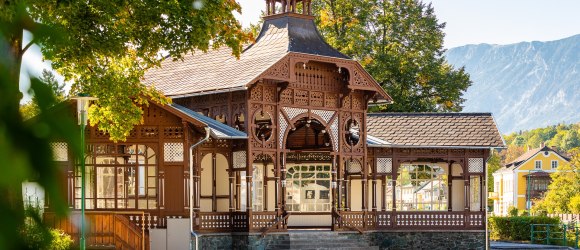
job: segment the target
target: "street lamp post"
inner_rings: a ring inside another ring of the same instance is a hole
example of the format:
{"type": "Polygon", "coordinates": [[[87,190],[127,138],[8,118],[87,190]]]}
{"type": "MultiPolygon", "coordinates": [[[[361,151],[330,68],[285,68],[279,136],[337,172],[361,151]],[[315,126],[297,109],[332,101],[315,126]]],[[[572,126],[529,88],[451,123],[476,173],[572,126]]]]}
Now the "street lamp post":
{"type": "Polygon", "coordinates": [[[77,101],[77,107],[78,123],[81,129],[80,131],[81,139],[81,152],[79,158],[81,165],[81,225],[80,248],[82,250],[86,250],[85,225],[85,161],[84,157],[85,153],[85,128],[88,120],[87,111],[90,105],[90,101],[97,100],[97,98],[91,97],[85,94],[79,94],[78,96],[70,98],[77,101]]]}

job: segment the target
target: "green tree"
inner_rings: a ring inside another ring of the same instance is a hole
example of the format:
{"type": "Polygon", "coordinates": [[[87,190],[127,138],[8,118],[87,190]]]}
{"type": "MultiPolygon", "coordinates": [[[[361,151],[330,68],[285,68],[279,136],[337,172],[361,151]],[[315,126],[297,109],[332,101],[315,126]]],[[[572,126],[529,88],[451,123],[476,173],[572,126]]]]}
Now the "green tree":
{"type": "MultiPolygon", "coordinates": [[[[59,215],[64,215],[67,207],[59,187],[58,178],[60,171],[52,160],[52,152],[48,142],[58,140],[66,141],[70,149],[74,154],[78,155],[80,146],[78,133],[70,133],[78,129],[69,109],[50,109],[57,101],[49,87],[38,79],[34,78],[30,79],[30,85],[39,108],[39,113],[33,122],[24,122],[19,109],[19,103],[21,96],[19,89],[20,66],[19,53],[23,47],[13,47],[14,37],[22,37],[22,30],[29,30],[36,38],[55,31],[46,26],[34,23],[26,12],[27,8],[22,4],[15,6],[7,6],[13,10],[9,18],[5,18],[6,5],[13,2],[3,1],[0,5],[0,49],[0,74],[0,173],[0,220],[3,224],[0,228],[0,249],[29,249],[19,231],[24,230],[25,220],[22,198],[22,181],[27,180],[34,180],[43,186],[51,201],[51,206],[59,215]]],[[[41,227],[41,233],[48,234],[47,228],[41,227]]],[[[39,222],[40,218],[36,215],[33,219],[39,222]]]]}
{"type": "MultiPolygon", "coordinates": [[[[493,173],[502,167],[501,160],[499,153],[494,150],[492,150],[491,154],[487,162],[487,179],[488,187],[487,185],[488,190],[486,191],[490,192],[493,192],[494,186],[494,180],[493,173]]],[[[488,207],[492,207],[493,209],[493,200],[489,199],[488,200],[488,207]]]]}
{"type": "Polygon", "coordinates": [[[313,6],[315,13],[319,13],[317,20],[321,32],[329,43],[344,53],[360,61],[366,69],[394,99],[395,103],[379,109],[390,111],[461,111],[464,100],[460,96],[471,84],[469,76],[463,68],[455,69],[447,63],[443,55],[444,24],[438,22],[432,6],[417,0],[327,0],[313,6]]]}
{"type": "Polygon", "coordinates": [[[52,27],[52,33],[36,34],[30,44],[23,45],[23,29],[7,37],[16,61],[12,74],[18,76],[23,55],[34,42],[40,44],[43,56],[52,62],[52,67],[68,81],[73,82],[72,90],[73,94],[82,92],[100,98],[89,112],[91,123],[99,125],[99,129],[109,132],[113,140],[124,140],[133,126],[142,123],[142,105],[147,105],[150,100],[167,104],[169,100],[151,86],[144,85],[141,81],[146,70],[158,66],[165,57],[160,53],[167,53],[174,59],[178,59],[184,54],[226,45],[232,49],[232,54],[239,55],[243,44],[250,36],[242,31],[241,26],[234,17],[233,11],[240,12],[240,6],[234,1],[207,0],[161,1],[127,1],[113,2],[100,0],[94,1],[58,1],[18,0],[0,2],[0,20],[8,22],[12,20],[19,5],[25,4],[32,18],[29,22],[35,21],[52,27]]]}
{"type": "Polygon", "coordinates": [[[571,213],[571,208],[575,209],[577,200],[572,200],[573,197],[577,196],[580,192],[580,149],[577,148],[570,151],[572,157],[570,163],[561,165],[558,169],[558,171],[551,174],[552,182],[548,187],[548,191],[545,194],[545,198],[534,205],[546,210],[549,213],[571,213]]]}
{"type": "Polygon", "coordinates": [[[521,147],[511,144],[513,145],[508,145],[507,149],[502,150],[500,154],[503,163],[505,164],[509,163],[513,161],[526,152],[523,147],[521,147]]]}
{"type": "Polygon", "coordinates": [[[525,137],[520,136],[516,136],[513,140],[512,144],[516,146],[521,147],[525,145],[526,141],[524,138],[525,137]]]}
{"type": "MultiPolygon", "coordinates": [[[[59,83],[56,78],[53,72],[48,70],[44,69],[42,75],[39,79],[42,83],[46,84],[50,89],[52,93],[56,98],[58,102],[64,101],[66,97],[64,89],[65,85],[64,83],[59,83]]],[[[30,94],[34,97],[30,101],[20,106],[20,110],[22,115],[25,120],[33,117],[39,114],[39,108],[35,96],[32,90],[30,94]]]]}
{"type": "Polygon", "coordinates": [[[565,135],[562,139],[560,146],[561,150],[567,151],[573,148],[578,147],[580,146],[580,139],[576,130],[572,129],[565,134],[565,135]]]}
{"type": "Polygon", "coordinates": [[[580,214],[580,194],[576,194],[575,196],[570,199],[570,203],[568,206],[570,212],[576,214],[580,214]]]}

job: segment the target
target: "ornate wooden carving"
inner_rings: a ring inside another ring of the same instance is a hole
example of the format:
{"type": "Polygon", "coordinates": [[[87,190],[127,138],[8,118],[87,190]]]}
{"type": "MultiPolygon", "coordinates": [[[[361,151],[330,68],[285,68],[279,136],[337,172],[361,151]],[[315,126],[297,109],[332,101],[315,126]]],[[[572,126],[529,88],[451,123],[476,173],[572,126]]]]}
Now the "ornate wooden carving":
{"type": "Polygon", "coordinates": [[[264,73],[262,74],[262,78],[278,80],[289,80],[290,76],[289,63],[289,57],[288,59],[287,57],[282,59],[272,66],[264,73]]]}

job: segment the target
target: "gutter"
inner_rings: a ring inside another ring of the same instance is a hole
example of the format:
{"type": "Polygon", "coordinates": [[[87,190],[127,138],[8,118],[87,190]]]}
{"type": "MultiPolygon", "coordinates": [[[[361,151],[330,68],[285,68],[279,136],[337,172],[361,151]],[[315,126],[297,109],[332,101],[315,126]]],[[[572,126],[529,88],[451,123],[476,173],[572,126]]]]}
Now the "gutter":
{"type": "MultiPolygon", "coordinates": [[[[189,210],[190,218],[190,228],[191,236],[192,234],[195,238],[195,250],[198,250],[198,243],[199,235],[193,231],[193,205],[191,196],[193,193],[193,149],[210,139],[211,130],[208,125],[208,127],[205,127],[205,138],[190,146],[189,151],[189,158],[190,162],[189,167],[190,174],[189,179],[190,177],[190,198],[189,196],[190,202],[189,210]]],[[[190,239],[190,244],[191,244],[191,240],[190,239]]],[[[192,249],[191,245],[190,248],[191,249],[192,249]]]]}
{"type": "Polygon", "coordinates": [[[373,145],[368,145],[369,148],[433,148],[454,149],[498,149],[507,148],[504,146],[452,146],[448,146],[426,145],[420,145],[416,146],[410,145],[385,144],[375,144],[373,145]]]}

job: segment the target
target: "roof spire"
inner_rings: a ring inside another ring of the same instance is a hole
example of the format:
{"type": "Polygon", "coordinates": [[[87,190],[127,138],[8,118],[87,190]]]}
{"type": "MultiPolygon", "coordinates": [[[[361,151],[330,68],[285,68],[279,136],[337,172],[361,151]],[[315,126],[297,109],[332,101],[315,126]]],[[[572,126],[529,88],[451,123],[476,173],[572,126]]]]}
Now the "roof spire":
{"type": "Polygon", "coordinates": [[[312,16],[311,5],[311,0],[266,0],[266,16],[270,16],[278,14],[289,13],[294,13],[303,15],[308,16],[312,16]]]}

